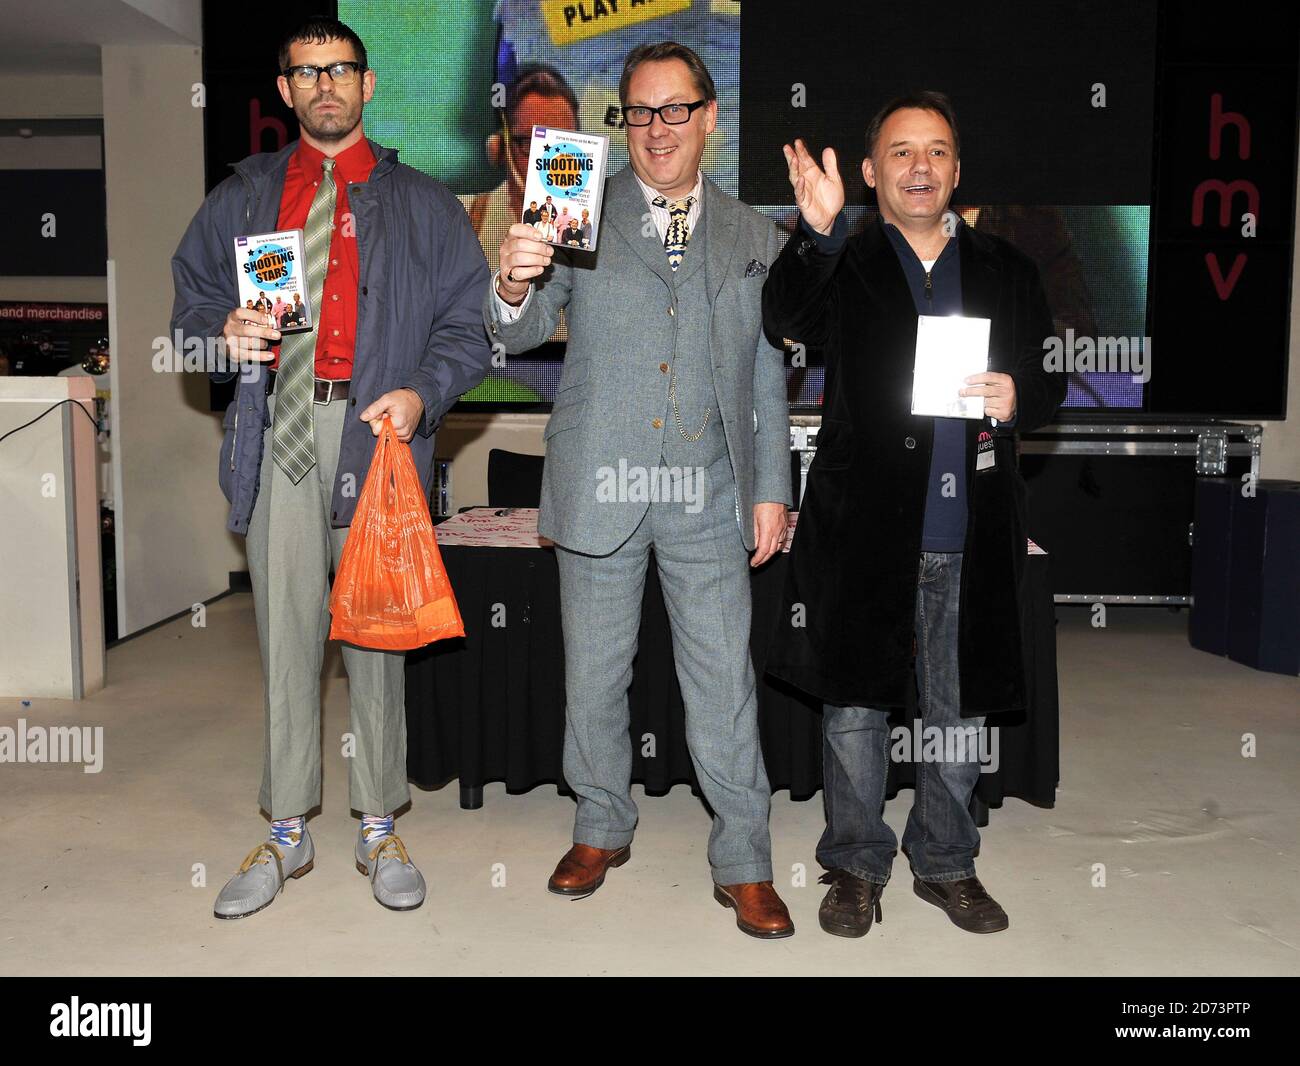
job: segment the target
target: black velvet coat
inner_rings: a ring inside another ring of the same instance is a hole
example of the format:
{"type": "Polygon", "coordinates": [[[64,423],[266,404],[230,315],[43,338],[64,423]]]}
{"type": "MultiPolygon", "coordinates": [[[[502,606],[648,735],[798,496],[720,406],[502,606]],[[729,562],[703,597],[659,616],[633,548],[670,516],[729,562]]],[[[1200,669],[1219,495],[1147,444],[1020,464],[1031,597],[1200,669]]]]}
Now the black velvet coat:
{"type": "MultiPolygon", "coordinates": [[[[764,324],[770,339],[788,338],[823,351],[827,367],[822,423],[789,559],[783,616],[772,638],[765,669],[827,703],[900,708],[913,677],[912,642],[921,539],[933,437],[933,418],[910,415],[917,313],[901,264],[880,222],[874,222],[830,255],[799,229],[773,264],[763,291],[764,324]]],[[[963,314],[991,319],[989,369],[1012,375],[1018,392],[1015,430],[974,419],[967,424],[967,523],[959,614],[959,674],[964,717],[1025,708],[1018,587],[1026,564],[1026,488],[1017,468],[1014,433],[1048,423],[1066,394],[1065,375],[1045,371],[1043,341],[1054,329],[1036,266],[1009,244],[960,225],[958,229],[963,314]],[[981,430],[994,434],[996,469],[975,473],[976,443],[981,430]]]]}

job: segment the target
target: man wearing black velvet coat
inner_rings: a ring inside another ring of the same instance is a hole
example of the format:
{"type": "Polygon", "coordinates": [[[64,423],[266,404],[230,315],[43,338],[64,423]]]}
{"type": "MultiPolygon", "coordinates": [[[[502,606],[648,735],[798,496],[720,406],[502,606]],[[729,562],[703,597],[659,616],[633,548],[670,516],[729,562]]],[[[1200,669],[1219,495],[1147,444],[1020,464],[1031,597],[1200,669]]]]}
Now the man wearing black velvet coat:
{"type": "Polygon", "coordinates": [[[1006,929],[1009,919],[974,875],[979,836],[967,807],[980,771],[975,741],[987,715],[1026,706],[1017,592],[1026,561],[1026,488],[1017,468],[1014,434],[1049,422],[1065,395],[1065,377],[1045,370],[1043,341],[1054,329],[1036,266],[1005,241],[972,231],[947,206],[960,178],[960,142],[951,105],[942,93],[924,92],[890,102],[869,126],[862,174],[877,194],[881,218],[850,239],[841,210],[845,197],[833,149],[825,149],[820,167],[800,140],[784,150],[802,220],[769,273],[762,299],[768,338],[786,338],[823,351],[827,368],[822,423],[790,555],[783,616],[773,637],[766,670],[823,700],[826,827],[816,853],[830,888],[818,914],[825,932],[862,937],[876,917],[898,843],[883,814],[890,745],[886,711],[903,706],[915,672],[925,736],[936,726],[947,742],[942,752],[923,754],[902,848],[912,867],[915,894],[943,909],[956,926],[975,933],[1006,929]],[[968,377],[960,394],[984,396],[985,418],[978,420],[911,415],[910,410],[918,314],[990,319],[988,372],[968,377]]]}

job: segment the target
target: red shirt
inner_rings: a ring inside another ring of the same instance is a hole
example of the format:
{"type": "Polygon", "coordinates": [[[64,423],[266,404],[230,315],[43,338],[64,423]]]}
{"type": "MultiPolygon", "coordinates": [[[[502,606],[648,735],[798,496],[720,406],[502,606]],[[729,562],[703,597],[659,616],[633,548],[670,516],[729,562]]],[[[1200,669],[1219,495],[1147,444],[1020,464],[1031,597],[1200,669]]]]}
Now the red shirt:
{"type": "MultiPolygon", "coordinates": [[[[359,260],[354,218],[345,218],[349,212],[347,188],[350,183],[367,181],[376,161],[368,143],[364,137],[336,157],[333,175],[336,187],[335,227],[332,236],[320,307],[316,309],[317,321],[315,359],[315,377],[343,380],[352,377],[359,282],[359,260]]],[[[277,225],[279,229],[303,228],[322,175],[323,153],[302,140],[288,163],[277,225]]],[[[279,345],[271,368],[279,370],[279,345]]]]}

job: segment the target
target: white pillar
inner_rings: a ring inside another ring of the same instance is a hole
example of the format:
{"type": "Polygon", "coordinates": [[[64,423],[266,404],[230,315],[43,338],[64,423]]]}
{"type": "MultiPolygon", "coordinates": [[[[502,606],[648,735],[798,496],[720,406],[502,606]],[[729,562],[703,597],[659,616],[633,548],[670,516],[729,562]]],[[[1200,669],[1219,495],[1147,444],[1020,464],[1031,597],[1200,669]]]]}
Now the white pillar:
{"type": "Polygon", "coordinates": [[[204,195],[203,110],[192,103],[201,79],[201,52],[191,45],[104,45],[102,55],[108,247],[114,281],[110,292],[112,327],[112,421],[121,488],[115,502],[119,634],[124,637],[228,589],[230,571],[246,569],[242,539],[225,531],[227,506],[216,479],[221,432],[218,418],[208,411],[208,383],[205,374],[156,373],[152,364],[156,339],[168,337],[173,291],[169,259],[204,195]]]}

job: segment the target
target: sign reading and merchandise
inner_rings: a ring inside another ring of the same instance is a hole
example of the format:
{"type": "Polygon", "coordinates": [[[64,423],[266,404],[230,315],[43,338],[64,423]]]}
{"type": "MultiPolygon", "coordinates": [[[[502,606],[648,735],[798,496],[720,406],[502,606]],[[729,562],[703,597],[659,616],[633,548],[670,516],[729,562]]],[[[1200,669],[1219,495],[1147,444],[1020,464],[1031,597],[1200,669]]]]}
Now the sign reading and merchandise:
{"type": "Polygon", "coordinates": [[[42,301],[0,301],[0,374],[19,376],[49,376],[57,374],[68,366],[82,364],[93,351],[107,348],[108,308],[107,304],[42,301]]]}
{"type": "Polygon", "coordinates": [[[17,322],[34,325],[72,323],[83,323],[96,324],[101,327],[107,324],[107,304],[100,304],[0,301],[0,321],[17,322]]]}

